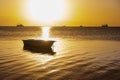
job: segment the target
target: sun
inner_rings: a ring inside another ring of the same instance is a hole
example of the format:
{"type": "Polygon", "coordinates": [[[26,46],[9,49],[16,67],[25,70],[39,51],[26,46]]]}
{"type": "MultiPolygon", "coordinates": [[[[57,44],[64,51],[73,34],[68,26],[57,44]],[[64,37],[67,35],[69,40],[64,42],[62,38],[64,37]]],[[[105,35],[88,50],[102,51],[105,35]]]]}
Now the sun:
{"type": "Polygon", "coordinates": [[[42,25],[46,26],[51,25],[58,22],[59,21],[63,19],[65,19],[66,15],[67,17],[67,11],[68,13],[67,8],[67,4],[66,0],[27,0],[26,5],[26,13],[27,13],[26,15],[27,17],[35,22],[40,23],[42,25]]]}

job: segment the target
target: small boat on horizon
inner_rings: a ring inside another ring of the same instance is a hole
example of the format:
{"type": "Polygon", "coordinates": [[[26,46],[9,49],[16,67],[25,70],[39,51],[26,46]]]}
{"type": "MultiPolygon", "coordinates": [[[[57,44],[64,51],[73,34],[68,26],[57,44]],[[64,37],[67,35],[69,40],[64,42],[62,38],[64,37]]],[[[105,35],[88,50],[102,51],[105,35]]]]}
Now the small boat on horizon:
{"type": "Polygon", "coordinates": [[[24,27],[24,25],[22,24],[18,24],[17,27],[24,27]]]}
{"type": "Polygon", "coordinates": [[[104,28],[109,26],[107,25],[109,24],[105,24],[101,26],[104,28]]]}

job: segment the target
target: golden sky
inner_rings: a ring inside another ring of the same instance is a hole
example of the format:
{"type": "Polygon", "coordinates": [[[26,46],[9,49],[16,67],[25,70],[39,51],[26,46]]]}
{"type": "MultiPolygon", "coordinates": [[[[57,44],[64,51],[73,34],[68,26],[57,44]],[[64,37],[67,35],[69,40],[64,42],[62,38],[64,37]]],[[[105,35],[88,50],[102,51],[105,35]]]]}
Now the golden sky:
{"type": "MultiPolygon", "coordinates": [[[[66,2],[67,7],[66,14],[63,19],[59,20],[57,21],[59,22],[55,22],[54,25],[73,25],[77,26],[77,25],[94,26],[98,26],[102,24],[108,24],[112,26],[115,26],[120,25],[120,0],[65,0],[66,2]],[[68,17],[65,17],[66,16],[68,17]]],[[[22,23],[22,24],[27,25],[38,25],[42,24],[40,22],[36,23],[33,21],[32,23],[32,18],[29,14],[26,7],[27,3],[25,3],[31,1],[29,0],[0,0],[0,25],[6,25],[11,26],[22,23]],[[28,18],[29,16],[29,20],[28,18]]],[[[52,4],[54,0],[49,0],[49,1],[46,6],[48,5],[48,3],[52,5],[52,4]]],[[[60,7],[62,8],[61,10],[65,7],[60,7]]],[[[34,9],[34,4],[33,7],[34,9]]],[[[40,5],[39,7],[41,7],[40,5]]]]}

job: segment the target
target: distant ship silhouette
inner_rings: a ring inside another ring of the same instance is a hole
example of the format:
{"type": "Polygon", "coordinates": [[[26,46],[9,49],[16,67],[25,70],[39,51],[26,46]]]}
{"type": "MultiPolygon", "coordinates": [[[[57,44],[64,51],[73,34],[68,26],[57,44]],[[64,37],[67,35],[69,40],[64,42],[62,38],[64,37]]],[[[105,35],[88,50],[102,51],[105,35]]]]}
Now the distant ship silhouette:
{"type": "Polygon", "coordinates": [[[104,24],[104,25],[101,26],[103,27],[108,27],[108,24],[104,24]]]}
{"type": "Polygon", "coordinates": [[[17,27],[24,27],[24,25],[22,24],[18,24],[17,27]]]}

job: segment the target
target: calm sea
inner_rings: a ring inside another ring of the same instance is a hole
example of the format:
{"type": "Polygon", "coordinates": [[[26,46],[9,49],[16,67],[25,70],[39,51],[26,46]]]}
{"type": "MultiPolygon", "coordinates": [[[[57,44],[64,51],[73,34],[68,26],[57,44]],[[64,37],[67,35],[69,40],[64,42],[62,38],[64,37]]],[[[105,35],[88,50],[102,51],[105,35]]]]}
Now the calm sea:
{"type": "Polygon", "coordinates": [[[120,80],[120,28],[85,28],[79,27],[75,28],[69,27],[71,28],[63,27],[55,27],[50,29],[50,37],[55,39],[56,41],[54,44],[53,51],[56,52],[54,55],[40,53],[28,51],[23,49],[23,44],[22,40],[27,39],[34,39],[38,38],[42,36],[42,33],[41,28],[29,27],[20,27],[16,28],[8,27],[10,28],[1,27],[0,30],[0,80],[120,80]]]}

